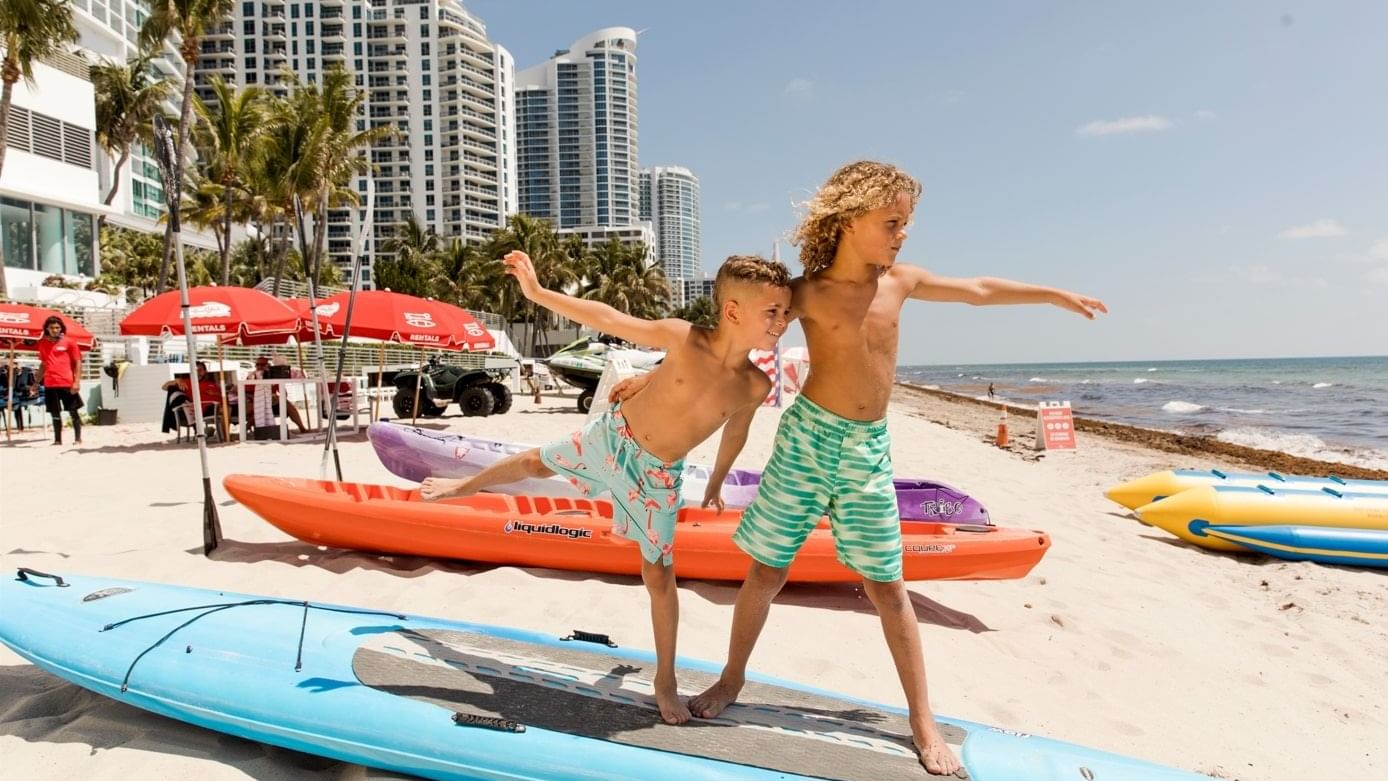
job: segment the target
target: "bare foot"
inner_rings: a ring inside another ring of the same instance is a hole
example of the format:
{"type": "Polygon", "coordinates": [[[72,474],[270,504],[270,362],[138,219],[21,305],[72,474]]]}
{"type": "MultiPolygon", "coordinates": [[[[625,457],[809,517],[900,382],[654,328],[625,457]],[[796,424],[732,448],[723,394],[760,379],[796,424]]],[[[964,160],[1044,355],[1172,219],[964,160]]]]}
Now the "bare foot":
{"type": "Polygon", "coordinates": [[[917,719],[912,718],[912,727],[915,734],[914,741],[922,766],[932,775],[947,776],[954,775],[962,769],[962,765],[946,742],[932,718],[917,719]]]}
{"type": "Polygon", "coordinates": [[[667,683],[657,679],[655,683],[656,700],[661,714],[662,720],[668,724],[676,725],[686,723],[691,717],[691,711],[679,695],[676,684],[673,680],[667,683]]]}
{"type": "Polygon", "coordinates": [[[448,479],[432,477],[426,479],[421,483],[420,492],[421,498],[426,501],[436,501],[457,496],[466,496],[473,492],[466,490],[467,479],[448,479]]]}
{"type": "Polygon", "coordinates": [[[690,700],[689,706],[692,713],[699,718],[710,719],[717,717],[726,707],[734,702],[744,683],[741,679],[733,680],[721,677],[717,682],[702,693],[690,700]]]}

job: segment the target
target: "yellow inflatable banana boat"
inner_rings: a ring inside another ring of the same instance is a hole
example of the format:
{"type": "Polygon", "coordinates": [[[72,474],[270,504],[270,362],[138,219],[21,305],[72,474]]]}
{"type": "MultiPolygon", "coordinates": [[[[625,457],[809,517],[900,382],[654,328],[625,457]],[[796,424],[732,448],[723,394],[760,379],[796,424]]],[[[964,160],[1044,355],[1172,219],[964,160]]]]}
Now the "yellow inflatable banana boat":
{"type": "Polygon", "coordinates": [[[1210,470],[1181,469],[1157,472],[1113,487],[1104,493],[1106,497],[1130,509],[1135,509],[1192,488],[1207,486],[1234,486],[1252,488],[1263,485],[1275,490],[1317,491],[1327,488],[1340,493],[1356,493],[1388,495],[1388,481],[1376,480],[1343,479],[1335,476],[1319,477],[1284,475],[1274,472],[1257,473],[1210,470]]]}
{"type": "Polygon", "coordinates": [[[1188,489],[1138,508],[1137,513],[1143,522],[1163,529],[1191,543],[1214,550],[1242,551],[1248,548],[1205,532],[1209,528],[1277,526],[1318,527],[1388,531],[1388,493],[1352,493],[1326,488],[1318,490],[1278,489],[1261,484],[1254,487],[1234,486],[1207,486],[1188,489]]]}

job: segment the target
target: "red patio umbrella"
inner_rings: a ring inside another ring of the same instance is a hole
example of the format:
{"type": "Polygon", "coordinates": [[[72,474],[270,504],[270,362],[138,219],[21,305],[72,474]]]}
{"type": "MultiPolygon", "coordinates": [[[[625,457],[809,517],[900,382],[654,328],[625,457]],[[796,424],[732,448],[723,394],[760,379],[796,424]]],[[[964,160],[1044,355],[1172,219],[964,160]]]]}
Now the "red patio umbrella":
{"type": "MultiPolygon", "coordinates": [[[[252,337],[278,333],[293,333],[299,329],[299,315],[284,303],[264,292],[250,288],[234,287],[202,286],[188,289],[192,333],[199,335],[252,337]]],[[[178,291],[170,291],[150,299],[126,316],[119,325],[122,335],[167,336],[184,335],[178,291]]]]}
{"type": "MultiPolygon", "coordinates": [[[[495,340],[487,330],[463,309],[434,299],[426,299],[386,290],[357,291],[349,332],[345,326],[350,292],[340,293],[322,300],[315,308],[324,335],[341,338],[352,337],[367,338],[410,345],[420,349],[428,348],[457,351],[468,350],[488,350],[495,347],[495,340]]],[[[419,384],[424,372],[422,352],[415,396],[416,407],[418,403],[419,384]]]]}
{"type": "MultiPolygon", "coordinates": [[[[256,289],[236,287],[200,286],[188,289],[189,320],[194,335],[212,335],[218,337],[220,343],[293,334],[300,328],[299,314],[274,297],[256,289]]],[[[165,336],[186,335],[182,316],[180,293],[174,290],[159,295],[142,304],[123,319],[119,325],[122,335],[165,336]]],[[[229,429],[227,406],[222,403],[221,408],[224,428],[229,429]]]]}
{"type": "MultiPolygon", "coordinates": [[[[418,347],[448,350],[488,350],[495,347],[495,340],[481,324],[463,309],[437,300],[420,298],[387,290],[358,291],[349,336],[401,343],[418,347]]],[[[325,335],[343,338],[348,295],[346,291],[321,300],[316,307],[320,325],[325,335]]]]}
{"type": "Polygon", "coordinates": [[[91,350],[96,342],[95,337],[80,324],[65,314],[46,308],[18,303],[6,302],[0,304],[0,343],[20,350],[35,350],[37,340],[43,337],[43,322],[51,316],[58,316],[66,326],[66,336],[73,339],[82,350],[91,350]]]}

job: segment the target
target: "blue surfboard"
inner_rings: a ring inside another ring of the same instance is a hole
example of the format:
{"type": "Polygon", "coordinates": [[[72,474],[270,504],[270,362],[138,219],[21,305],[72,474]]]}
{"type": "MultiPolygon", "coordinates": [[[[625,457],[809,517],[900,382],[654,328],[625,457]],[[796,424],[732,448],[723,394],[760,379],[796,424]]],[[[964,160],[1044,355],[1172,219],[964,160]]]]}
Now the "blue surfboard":
{"type": "MultiPolygon", "coordinates": [[[[659,720],[652,693],[653,654],[610,647],[605,637],[575,632],[572,639],[483,625],[325,604],[96,577],[55,576],[25,570],[0,582],[0,640],[32,663],[60,677],[113,699],[202,727],[298,751],[434,779],[530,779],[547,781],[677,779],[692,781],[827,779],[838,781],[927,778],[911,747],[905,711],[769,678],[752,676],[737,703],[718,718],[669,727],[659,720]]],[[[1204,777],[1022,733],[953,719],[941,719],[941,728],[976,781],[1196,781],[1204,777]]],[[[696,691],[716,679],[717,665],[680,659],[681,685],[696,691]]]]}

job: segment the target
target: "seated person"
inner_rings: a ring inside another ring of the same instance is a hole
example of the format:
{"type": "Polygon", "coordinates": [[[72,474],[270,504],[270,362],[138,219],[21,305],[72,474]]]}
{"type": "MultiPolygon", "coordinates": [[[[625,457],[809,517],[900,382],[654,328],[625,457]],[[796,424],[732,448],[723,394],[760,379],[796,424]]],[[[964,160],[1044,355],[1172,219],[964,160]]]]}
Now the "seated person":
{"type": "MultiPolygon", "coordinates": [[[[170,413],[175,408],[182,406],[187,420],[192,421],[193,417],[191,385],[188,374],[180,374],[160,387],[170,394],[167,400],[164,431],[170,430],[170,413]]],[[[198,393],[204,417],[211,415],[216,415],[223,399],[221,389],[216,381],[209,376],[204,362],[199,361],[195,364],[198,380],[198,393]]],[[[218,421],[219,432],[222,424],[219,416],[218,421]]]]}
{"type": "MultiPolygon", "coordinates": [[[[256,369],[248,379],[270,379],[303,377],[302,372],[297,372],[287,365],[282,358],[276,360],[276,365],[272,366],[269,355],[262,355],[256,358],[256,369]]],[[[268,386],[272,397],[269,414],[276,415],[281,414],[281,403],[282,387],[278,382],[268,386]]],[[[299,433],[307,433],[308,430],[304,424],[298,407],[292,403],[286,403],[287,413],[291,421],[297,426],[299,433]]],[[[257,419],[257,404],[251,403],[248,407],[252,425],[257,427],[275,425],[274,419],[264,421],[257,419]]]]}

